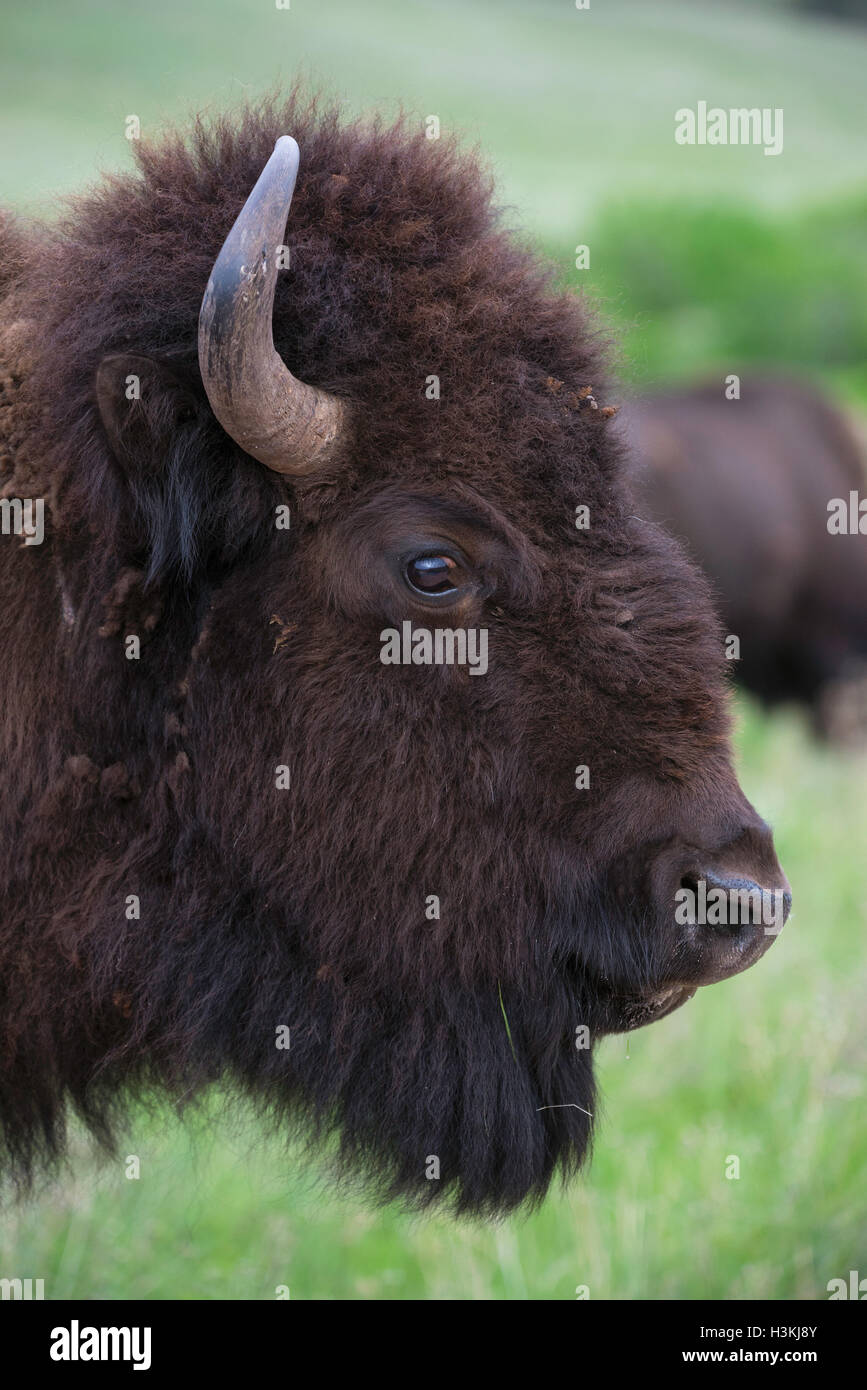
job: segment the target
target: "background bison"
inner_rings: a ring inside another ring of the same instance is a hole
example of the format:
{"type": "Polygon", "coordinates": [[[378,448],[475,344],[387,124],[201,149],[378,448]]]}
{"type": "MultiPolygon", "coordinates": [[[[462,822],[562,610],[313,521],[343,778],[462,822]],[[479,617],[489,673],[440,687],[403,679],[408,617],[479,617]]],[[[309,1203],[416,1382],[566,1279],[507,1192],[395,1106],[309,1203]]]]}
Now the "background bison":
{"type": "Polygon", "coordinates": [[[796,378],[751,375],[743,377],[740,400],[727,400],[719,383],[657,393],[625,407],[623,420],[633,459],[633,485],[638,509],[680,538],[711,580],[727,631],[740,639],[740,659],[735,667],[745,686],[770,704],[790,699],[806,703],[821,731],[853,734],[853,702],[867,671],[867,553],[862,535],[829,532],[829,502],[864,494],[865,476],[859,447],[847,420],[816,387],[796,378]]]}
{"type": "Polygon", "coordinates": [[[678,926],[673,894],[696,881],[785,891],[768,831],[741,793],[731,768],[721,639],[703,582],[664,533],[634,518],[622,477],[622,450],[589,389],[601,368],[580,308],[497,223],[480,169],[450,146],[392,128],[348,127],[295,101],[140,148],[138,175],[105,179],[48,237],[6,228],[2,425],[6,496],[49,499],[45,543],[0,548],[3,663],[0,1110],[9,1158],[18,1171],[61,1150],[67,1098],[106,1141],[122,1098],[157,1086],[184,1100],[222,1077],[281,1119],[306,1116],[319,1134],[339,1127],[344,1164],[365,1172],[380,1192],[422,1203],[447,1193],[461,1210],[501,1210],[543,1194],[556,1167],[571,1171],[586,1151],[594,1106],[590,1051],[574,1045],[579,1025],[594,1039],[662,1017],[696,989],[750,965],[773,939],[758,926],[678,926]],[[487,629],[490,667],[480,680],[461,667],[382,664],[381,633],[408,620],[417,628],[487,629]],[[285,235],[295,160],[285,130],[297,135],[304,161],[285,235]],[[284,234],[292,267],[277,266],[284,234]]]}

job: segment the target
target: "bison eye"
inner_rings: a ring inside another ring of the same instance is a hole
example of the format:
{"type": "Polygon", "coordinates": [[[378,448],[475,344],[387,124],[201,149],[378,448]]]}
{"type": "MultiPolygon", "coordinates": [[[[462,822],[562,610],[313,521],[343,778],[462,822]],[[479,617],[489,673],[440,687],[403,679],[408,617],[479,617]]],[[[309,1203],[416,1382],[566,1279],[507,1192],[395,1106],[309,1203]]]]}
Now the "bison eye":
{"type": "Polygon", "coordinates": [[[405,576],[411,588],[425,595],[442,595],[456,592],[459,567],[454,559],[446,555],[422,555],[409,560],[405,567],[405,576]]]}

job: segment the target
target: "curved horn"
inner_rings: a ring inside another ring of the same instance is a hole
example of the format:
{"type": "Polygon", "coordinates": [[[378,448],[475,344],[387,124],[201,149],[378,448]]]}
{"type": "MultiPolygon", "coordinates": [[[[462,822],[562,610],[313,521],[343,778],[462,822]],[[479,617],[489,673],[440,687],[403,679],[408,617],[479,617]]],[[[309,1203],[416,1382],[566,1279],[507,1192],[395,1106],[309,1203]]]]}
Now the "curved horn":
{"type": "Polygon", "coordinates": [[[278,269],[277,252],[282,241],[298,169],[299,149],[294,139],[282,135],[229,234],[216,261],[204,295],[199,318],[198,347],[201,375],[211,407],[223,428],[249,454],[276,472],[293,475],[320,469],[336,457],[348,407],[335,396],[297,380],[279,356],[273,344],[272,315],[278,269]]]}

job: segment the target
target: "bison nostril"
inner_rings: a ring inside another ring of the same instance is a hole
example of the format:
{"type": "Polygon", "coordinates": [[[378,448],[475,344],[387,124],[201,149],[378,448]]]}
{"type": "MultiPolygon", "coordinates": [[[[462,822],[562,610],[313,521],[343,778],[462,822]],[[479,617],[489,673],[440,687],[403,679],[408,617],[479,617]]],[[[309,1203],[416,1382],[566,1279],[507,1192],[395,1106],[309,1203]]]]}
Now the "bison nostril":
{"type": "Polygon", "coordinates": [[[723,874],[709,869],[702,872],[690,872],[681,876],[677,898],[679,906],[685,913],[681,920],[732,938],[753,937],[760,926],[769,934],[778,933],[790,915],[792,899],[788,887],[769,889],[749,878],[723,874]]]}

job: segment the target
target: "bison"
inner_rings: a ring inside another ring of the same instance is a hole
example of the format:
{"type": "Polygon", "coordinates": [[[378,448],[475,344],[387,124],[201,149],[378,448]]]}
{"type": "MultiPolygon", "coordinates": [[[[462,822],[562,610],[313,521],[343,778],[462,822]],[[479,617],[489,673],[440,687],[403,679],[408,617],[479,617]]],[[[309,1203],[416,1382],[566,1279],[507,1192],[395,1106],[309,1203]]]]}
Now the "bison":
{"type": "Polygon", "coordinates": [[[20,503],[21,534],[0,537],[3,792],[0,903],[0,1110],[6,1166],[23,1183],[64,1154],[64,1118],[71,1109],[110,1147],[130,1098],[159,1093],[185,1103],[216,1083],[255,1102],[282,1129],[336,1142],[336,1174],[356,1175],[372,1197],[488,1215],[541,1199],[555,1173],[571,1174],[587,1151],[593,1117],[592,1049],[600,1037],[646,1024],[757,960],[776,935],[751,915],[707,926],[674,904],[700,884],[790,904],[768,828],[745,798],[732,771],[725,659],[707,586],[673,540],[633,515],[609,408],[598,405],[599,334],[529,249],[503,229],[479,162],[400,123],[342,124],[335,111],[296,93],[140,146],[137,173],[107,177],[48,230],[4,223],[1,428],[5,499],[20,503]],[[485,634],[486,668],[460,657],[468,633],[485,634]],[[43,542],[27,520],[45,502],[43,542]]]}
{"type": "Polygon", "coordinates": [[[633,485],[639,512],[662,523],[681,539],[712,581],[727,632],[739,638],[737,671],[744,686],[769,706],[790,700],[809,709],[817,733],[846,737],[859,734],[858,689],[867,674],[867,550],[860,529],[839,529],[832,514],[835,501],[850,506],[850,493],[863,495],[865,479],[860,447],[845,417],[815,386],[795,378],[758,374],[744,378],[739,399],[727,399],[719,382],[656,393],[626,406],[621,419],[632,451],[633,485]]]}

